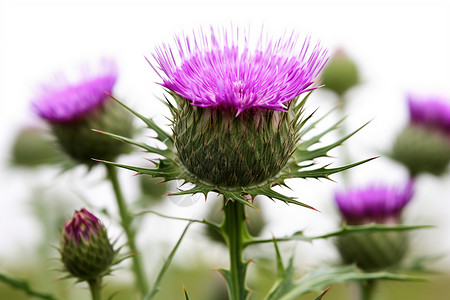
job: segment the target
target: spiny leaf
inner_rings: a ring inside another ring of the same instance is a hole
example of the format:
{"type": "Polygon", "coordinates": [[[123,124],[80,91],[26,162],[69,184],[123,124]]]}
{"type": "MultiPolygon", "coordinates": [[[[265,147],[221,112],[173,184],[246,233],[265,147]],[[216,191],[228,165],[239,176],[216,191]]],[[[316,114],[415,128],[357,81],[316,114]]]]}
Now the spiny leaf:
{"type": "Polygon", "coordinates": [[[311,130],[316,127],[316,125],[324,119],[329,115],[340,106],[336,106],[321,117],[317,120],[301,131],[300,134],[302,136],[311,130]]]}
{"type": "Polygon", "coordinates": [[[269,186],[265,186],[263,187],[262,187],[250,190],[248,193],[253,196],[259,195],[263,195],[273,199],[281,200],[287,204],[292,203],[290,204],[294,204],[307,208],[312,209],[317,211],[318,210],[304,203],[295,200],[291,197],[281,194],[275,191],[269,186]]]}
{"type": "Polygon", "coordinates": [[[256,206],[252,203],[243,197],[242,192],[236,192],[219,190],[219,193],[221,193],[227,202],[228,200],[235,201],[236,201],[244,204],[253,208],[256,208],[256,206]]]}
{"type": "Polygon", "coordinates": [[[158,274],[152,287],[148,293],[145,297],[144,300],[148,300],[153,299],[154,295],[159,291],[159,284],[170,265],[177,250],[189,227],[192,223],[188,223],[179,239],[174,247],[165,261],[158,274]]]}
{"type": "Polygon", "coordinates": [[[34,297],[47,300],[57,300],[57,298],[52,295],[43,293],[42,292],[38,292],[32,289],[29,284],[28,281],[24,280],[20,280],[12,278],[4,274],[0,273],[0,281],[3,282],[13,288],[20,290],[24,292],[28,295],[34,297]]]}
{"type": "Polygon", "coordinates": [[[343,118],[341,119],[326,130],[307,140],[300,143],[298,147],[298,149],[305,150],[312,145],[319,142],[322,137],[333,130],[337,129],[340,124],[342,123],[345,118],[343,118]]]}
{"type": "Polygon", "coordinates": [[[330,290],[330,287],[328,288],[320,295],[316,298],[314,299],[317,300],[321,300],[326,293],[330,290]]]}
{"type": "Polygon", "coordinates": [[[402,274],[391,273],[385,271],[366,273],[360,270],[355,266],[340,266],[338,267],[326,267],[314,270],[310,272],[293,285],[288,290],[284,290],[282,294],[280,294],[278,298],[267,298],[271,300],[293,300],[300,296],[313,291],[321,291],[332,284],[353,281],[380,280],[411,281],[427,281],[421,277],[402,274]]]}
{"type": "MultiPolygon", "coordinates": [[[[329,151],[334,148],[340,145],[367,125],[369,123],[365,123],[365,124],[353,132],[348,135],[329,145],[315,150],[305,150],[307,147],[306,148],[301,144],[294,154],[294,156],[297,160],[299,162],[310,160],[320,157],[326,156],[328,152],[329,151]]],[[[334,126],[327,130],[326,130],[324,134],[328,131],[333,129],[334,126]]],[[[309,142],[310,141],[305,142],[308,144],[309,142]]],[[[337,124],[339,124],[340,120],[337,124]]]]}
{"type": "Polygon", "coordinates": [[[172,155],[172,151],[168,150],[169,149],[164,150],[153,147],[148,145],[144,143],[141,143],[129,138],[118,135],[112,133],[100,131],[101,130],[91,129],[95,132],[106,135],[126,143],[137,146],[151,153],[153,153],[158,154],[167,158],[170,158],[172,155]]]}
{"type": "Polygon", "coordinates": [[[155,131],[157,135],[157,139],[169,146],[173,146],[173,138],[167,133],[158,126],[152,119],[148,118],[145,117],[129,107],[119,100],[107,92],[108,96],[109,96],[117,102],[134,115],[140,119],[151,129],[155,131]]]}
{"type": "Polygon", "coordinates": [[[187,291],[185,287],[183,287],[185,296],[185,300],[189,300],[189,297],[187,291]]]}
{"type": "Polygon", "coordinates": [[[152,169],[133,166],[121,164],[113,162],[102,160],[94,159],[92,160],[110,165],[123,168],[134,171],[141,175],[143,174],[150,175],[156,177],[161,177],[168,181],[170,180],[179,179],[180,172],[172,163],[167,161],[161,160],[157,168],[152,169]]]}
{"type": "MultiPolygon", "coordinates": [[[[334,237],[343,235],[347,235],[357,233],[368,233],[390,231],[407,231],[421,229],[426,229],[433,228],[433,226],[425,225],[412,225],[414,226],[406,225],[393,225],[370,223],[372,224],[357,225],[353,225],[349,226],[344,224],[343,227],[336,231],[320,235],[314,236],[305,236],[303,231],[299,231],[290,236],[276,238],[277,242],[281,242],[297,240],[302,241],[310,242],[317,239],[322,239],[334,237]]],[[[254,239],[247,242],[245,246],[253,244],[269,243],[273,241],[273,239],[254,239]]]]}
{"type": "Polygon", "coordinates": [[[326,166],[317,169],[311,170],[307,170],[294,172],[290,172],[282,175],[280,179],[297,178],[323,178],[330,179],[329,175],[340,172],[349,169],[367,162],[376,158],[378,157],[374,157],[368,159],[351,164],[336,168],[326,168],[326,166]]]}

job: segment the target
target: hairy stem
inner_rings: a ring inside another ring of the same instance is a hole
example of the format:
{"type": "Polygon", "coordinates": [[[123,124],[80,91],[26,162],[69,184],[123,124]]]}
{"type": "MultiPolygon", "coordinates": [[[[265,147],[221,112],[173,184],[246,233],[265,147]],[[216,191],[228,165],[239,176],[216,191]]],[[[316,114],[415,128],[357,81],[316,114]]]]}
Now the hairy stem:
{"type": "Polygon", "coordinates": [[[227,279],[229,295],[229,300],[242,300],[246,299],[248,292],[245,286],[245,280],[247,267],[247,263],[243,259],[243,253],[246,241],[249,237],[245,224],[246,220],[244,206],[242,203],[229,201],[224,207],[225,219],[222,228],[229,251],[230,265],[229,276],[227,279]]]}
{"type": "Polygon", "coordinates": [[[101,292],[101,283],[102,279],[103,278],[99,277],[95,279],[93,279],[88,281],[89,288],[92,296],[92,300],[100,300],[102,299],[101,292]]]}
{"type": "Polygon", "coordinates": [[[361,290],[360,296],[361,294],[360,300],[371,300],[375,299],[375,293],[376,281],[372,280],[368,280],[370,281],[366,281],[360,282],[360,292],[361,290]]]}
{"type": "Polygon", "coordinates": [[[132,218],[128,211],[126,203],[122,194],[118,179],[117,172],[115,167],[107,164],[106,166],[109,180],[111,181],[116,198],[117,203],[121,220],[121,224],[124,231],[126,235],[128,241],[128,245],[131,251],[132,255],[131,257],[132,261],[132,269],[135,275],[136,284],[137,288],[142,296],[145,295],[148,290],[147,280],[141,263],[141,259],[137,250],[135,241],[135,237],[136,233],[132,226],[132,218]]]}

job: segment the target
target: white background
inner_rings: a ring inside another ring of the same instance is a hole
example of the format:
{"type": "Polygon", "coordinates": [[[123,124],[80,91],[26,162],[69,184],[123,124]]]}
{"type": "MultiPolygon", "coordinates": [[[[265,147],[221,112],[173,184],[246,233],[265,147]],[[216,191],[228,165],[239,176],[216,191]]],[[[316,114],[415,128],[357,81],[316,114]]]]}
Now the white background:
{"type": "MultiPolygon", "coordinates": [[[[303,35],[311,35],[331,50],[342,48],[360,65],[362,83],[349,93],[349,116],[346,122],[348,128],[355,128],[369,120],[374,120],[346,146],[356,161],[387,151],[396,134],[407,121],[405,98],[407,93],[450,95],[450,43],[449,4],[441,1],[132,1],[2,1],[1,12],[0,53],[1,59],[0,100],[2,104],[0,113],[0,268],[7,257],[11,263],[16,252],[32,253],[33,245],[41,238],[37,224],[27,209],[25,181],[47,182],[50,187],[56,181],[54,172],[27,173],[10,170],[7,162],[12,140],[19,129],[35,121],[29,104],[39,83],[46,82],[53,73],[60,70],[71,72],[81,63],[106,55],[117,59],[121,71],[115,94],[142,113],[164,121],[162,115],[167,113],[157,99],[163,91],[155,82],[159,79],[145,60],[161,42],[171,42],[174,35],[202,27],[235,25],[256,28],[263,27],[275,36],[293,29],[303,35]]],[[[322,232],[335,227],[339,220],[333,208],[331,194],[340,184],[310,180],[295,182],[292,194],[321,210],[320,214],[267,201],[264,205],[270,212],[270,227],[266,233],[281,235],[304,228],[311,232],[322,232]]],[[[439,228],[421,236],[419,250],[449,253],[450,249],[450,198],[449,177],[441,179],[426,176],[420,178],[416,200],[407,212],[411,223],[438,224],[439,228]]],[[[373,181],[398,183],[406,180],[405,173],[401,167],[381,157],[351,174],[354,185],[373,181]]],[[[93,192],[85,193],[95,203],[94,207],[114,206],[105,194],[109,192],[109,187],[101,182],[102,172],[96,172],[85,177],[83,171],[76,171],[61,180],[84,188],[87,183],[93,192]]],[[[152,230],[162,220],[150,216],[145,230],[149,235],[176,238],[183,224],[164,221],[164,230],[152,230]]],[[[203,201],[182,210],[169,202],[160,209],[171,215],[201,218],[205,205],[203,201]]],[[[322,91],[315,94],[309,103],[310,108],[321,107],[320,113],[333,105],[333,95],[322,91]]],[[[305,257],[328,256],[326,251],[317,251],[317,247],[304,245],[305,257]]],[[[129,182],[132,173],[120,173],[124,181],[129,182]]],[[[125,186],[125,191],[134,194],[132,186],[125,186]]],[[[145,234],[140,235],[143,244],[147,238],[145,234]]]]}

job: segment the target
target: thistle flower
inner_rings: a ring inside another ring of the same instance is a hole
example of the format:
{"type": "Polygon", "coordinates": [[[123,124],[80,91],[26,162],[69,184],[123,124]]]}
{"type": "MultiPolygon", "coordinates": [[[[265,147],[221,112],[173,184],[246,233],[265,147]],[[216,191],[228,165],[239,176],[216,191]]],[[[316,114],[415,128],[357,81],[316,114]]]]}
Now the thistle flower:
{"type": "Polygon", "coordinates": [[[263,39],[261,34],[256,51],[252,51],[246,38],[243,46],[239,45],[239,32],[234,36],[225,30],[220,37],[212,28],[210,36],[203,34],[194,37],[194,42],[187,37],[176,39],[179,59],[175,58],[171,49],[166,45],[158,48],[154,56],[162,73],[153,67],[163,81],[162,85],[185,99],[193,106],[215,108],[232,111],[239,114],[246,110],[265,110],[286,111],[287,107],[291,101],[300,95],[315,88],[311,86],[327,60],[328,53],[317,44],[310,52],[310,39],[304,40],[300,51],[294,50],[298,39],[293,34],[287,40],[270,41],[263,47],[263,39]]]}
{"type": "Polygon", "coordinates": [[[436,97],[421,98],[416,96],[409,96],[408,103],[410,119],[409,123],[398,136],[393,148],[391,156],[396,160],[405,165],[409,170],[413,177],[421,173],[430,173],[436,175],[440,175],[445,172],[450,161],[450,103],[447,99],[436,97]]]}
{"type": "Polygon", "coordinates": [[[117,253],[109,241],[105,228],[98,218],[84,208],[79,211],[76,211],[72,218],[68,221],[65,224],[60,247],[61,259],[65,267],[69,273],[80,280],[84,280],[88,281],[100,278],[110,273],[110,267],[114,264],[117,253]]]}
{"type": "Polygon", "coordinates": [[[92,129],[99,129],[114,132],[126,136],[130,136],[132,131],[131,117],[118,106],[107,93],[111,93],[117,78],[117,71],[115,65],[112,61],[104,61],[101,65],[101,69],[96,75],[91,71],[84,72],[82,78],[73,82],[62,76],[56,83],[42,86],[41,92],[32,103],[35,112],[49,123],[62,149],[71,157],[77,161],[89,165],[93,163],[92,157],[112,159],[126,151],[125,144],[112,140],[93,132],[92,129]]]}
{"type": "Polygon", "coordinates": [[[313,83],[327,60],[329,53],[318,44],[314,45],[308,37],[297,46],[298,37],[293,34],[278,40],[264,40],[261,35],[254,48],[247,36],[241,34],[237,29],[235,33],[224,29],[220,34],[212,28],[209,35],[202,33],[192,37],[186,36],[176,39],[176,51],[166,44],[158,48],[153,56],[154,62],[149,62],[162,79],[162,83],[176,103],[166,100],[173,116],[172,127],[173,135],[168,134],[149,119],[127,108],[157,133],[157,139],[168,147],[165,151],[115,135],[110,135],[163,157],[156,168],[148,169],[109,163],[167,180],[182,180],[193,183],[195,187],[175,194],[207,193],[213,191],[223,194],[226,199],[252,205],[249,201],[257,195],[264,195],[290,203],[305,205],[270,189],[275,185],[284,185],[285,178],[324,177],[351,167],[360,163],[333,169],[321,168],[302,170],[313,165],[307,162],[326,155],[328,151],[339,145],[354,133],[330,145],[312,151],[308,148],[318,142],[321,136],[336,128],[337,124],[311,139],[300,141],[301,137],[315,127],[315,123],[305,128],[305,124],[311,116],[303,116],[306,97],[299,101],[300,96],[317,88],[313,83]]]}
{"type": "MultiPolygon", "coordinates": [[[[379,185],[377,186],[373,185],[366,188],[356,189],[345,192],[335,193],[335,200],[345,222],[351,225],[361,225],[369,223],[386,224],[397,224],[401,223],[401,213],[404,208],[410,201],[413,195],[413,181],[409,181],[403,188],[396,188],[379,185]]],[[[355,263],[363,269],[368,271],[379,269],[387,268],[398,264],[404,256],[407,250],[408,239],[405,232],[391,231],[389,232],[357,233],[341,236],[337,240],[337,246],[342,258],[345,263],[355,263]]]]}

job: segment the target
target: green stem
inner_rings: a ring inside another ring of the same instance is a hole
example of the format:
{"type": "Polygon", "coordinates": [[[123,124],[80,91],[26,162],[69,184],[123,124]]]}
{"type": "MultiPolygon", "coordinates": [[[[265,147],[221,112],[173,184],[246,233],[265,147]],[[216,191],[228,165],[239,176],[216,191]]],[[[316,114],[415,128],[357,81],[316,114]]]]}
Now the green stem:
{"type": "Polygon", "coordinates": [[[229,297],[230,300],[242,300],[246,299],[248,292],[245,286],[245,280],[247,267],[247,263],[243,259],[243,253],[246,241],[249,237],[249,235],[245,225],[246,219],[245,215],[244,204],[237,202],[228,201],[224,207],[225,219],[222,228],[227,245],[229,249],[230,267],[230,271],[226,277],[228,285],[229,297]]]}
{"type": "Polygon", "coordinates": [[[102,279],[100,276],[99,278],[93,279],[88,281],[89,286],[92,297],[92,300],[100,300],[102,299],[101,292],[101,283],[102,279]]]}
{"type": "Polygon", "coordinates": [[[111,165],[105,165],[107,169],[108,177],[112,184],[113,188],[115,194],[121,220],[121,224],[123,228],[126,235],[128,241],[128,245],[132,254],[131,258],[132,260],[132,269],[135,275],[136,284],[137,288],[142,296],[145,295],[148,290],[147,280],[141,263],[141,258],[137,250],[135,240],[135,236],[136,232],[132,227],[132,218],[128,210],[126,203],[122,194],[118,179],[117,172],[115,167],[111,165]]]}
{"type": "Polygon", "coordinates": [[[371,300],[375,299],[374,297],[375,293],[376,281],[372,280],[368,280],[370,281],[364,281],[360,282],[360,287],[361,295],[360,299],[363,300],[371,300]]]}
{"type": "MultiPolygon", "coordinates": [[[[350,154],[349,153],[348,148],[341,146],[340,152],[341,159],[344,165],[350,164],[351,162],[350,154]]],[[[346,99],[344,95],[339,95],[339,103],[340,105],[338,109],[341,118],[346,116],[346,99]]],[[[347,129],[345,125],[345,122],[342,122],[338,128],[338,134],[340,138],[341,138],[347,135],[347,129]]],[[[341,172],[341,175],[344,183],[348,183],[349,178],[348,177],[348,171],[343,171],[345,172],[341,172]]]]}

